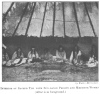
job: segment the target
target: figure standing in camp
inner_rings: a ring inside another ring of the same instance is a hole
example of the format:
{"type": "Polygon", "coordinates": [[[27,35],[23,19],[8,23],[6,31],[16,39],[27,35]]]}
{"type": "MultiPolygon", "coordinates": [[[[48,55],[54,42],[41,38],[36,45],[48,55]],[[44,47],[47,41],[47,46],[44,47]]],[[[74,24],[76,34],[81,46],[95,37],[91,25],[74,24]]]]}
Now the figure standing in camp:
{"type": "Polygon", "coordinates": [[[39,56],[34,46],[33,48],[32,46],[31,51],[29,51],[28,56],[28,63],[29,63],[39,58],[39,56]]]}
{"type": "Polygon", "coordinates": [[[72,51],[70,57],[70,62],[74,64],[75,65],[82,65],[83,61],[82,60],[82,53],[78,46],[76,45],[72,51]]]}
{"type": "Polygon", "coordinates": [[[98,54],[97,47],[94,45],[92,45],[90,53],[90,55],[88,63],[86,65],[89,67],[96,67],[98,64],[98,54]]]}
{"type": "Polygon", "coordinates": [[[63,46],[60,45],[56,51],[56,57],[63,60],[66,60],[66,53],[63,47],[63,46]]]}

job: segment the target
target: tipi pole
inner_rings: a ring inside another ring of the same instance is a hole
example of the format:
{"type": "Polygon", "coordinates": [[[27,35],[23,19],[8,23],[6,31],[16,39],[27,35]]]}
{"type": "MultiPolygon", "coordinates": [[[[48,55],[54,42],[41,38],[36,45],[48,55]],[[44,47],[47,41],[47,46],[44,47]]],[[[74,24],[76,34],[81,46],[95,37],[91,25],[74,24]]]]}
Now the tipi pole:
{"type": "Polygon", "coordinates": [[[31,15],[29,19],[29,20],[26,31],[25,35],[27,36],[28,31],[31,21],[34,11],[36,4],[36,2],[35,2],[32,10],[31,15]]]}
{"type": "Polygon", "coordinates": [[[75,17],[76,22],[78,30],[79,36],[80,37],[81,37],[79,25],[78,20],[77,14],[75,6],[75,2],[73,2],[73,6],[75,17]]]}
{"type": "Polygon", "coordinates": [[[9,8],[5,14],[3,18],[3,22],[4,21],[8,13],[11,9],[14,3],[15,2],[12,2],[9,8]]]}
{"type": "Polygon", "coordinates": [[[90,16],[88,11],[86,3],[84,3],[85,9],[89,19],[90,23],[91,26],[95,37],[97,36],[94,29],[90,16]]]}
{"type": "Polygon", "coordinates": [[[55,16],[56,6],[56,2],[54,2],[54,6],[53,15],[53,27],[52,34],[54,37],[54,33],[55,21],[55,16]]]}
{"type": "Polygon", "coordinates": [[[27,3],[21,16],[19,23],[17,25],[17,27],[16,27],[12,36],[14,36],[19,26],[19,24],[20,24],[25,13],[29,3],[27,3]]]}
{"type": "Polygon", "coordinates": [[[64,38],[65,36],[65,10],[63,9],[65,9],[64,5],[64,1],[62,4],[63,14],[63,18],[64,30],[64,38]]]}
{"type": "Polygon", "coordinates": [[[47,3],[46,1],[45,7],[43,19],[41,28],[40,37],[41,37],[43,29],[43,28],[45,17],[46,11],[47,3]]]}

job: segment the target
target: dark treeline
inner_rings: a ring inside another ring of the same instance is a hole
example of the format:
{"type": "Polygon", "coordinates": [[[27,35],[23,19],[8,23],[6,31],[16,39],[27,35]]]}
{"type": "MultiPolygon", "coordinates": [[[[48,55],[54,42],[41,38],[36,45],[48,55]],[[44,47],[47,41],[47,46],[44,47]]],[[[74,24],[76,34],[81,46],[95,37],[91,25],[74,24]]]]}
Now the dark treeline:
{"type": "Polygon", "coordinates": [[[69,57],[71,52],[75,45],[78,44],[80,48],[83,52],[85,54],[88,56],[89,54],[90,49],[91,51],[91,45],[94,44],[98,47],[98,38],[92,37],[86,37],[78,38],[64,37],[66,38],[58,37],[40,37],[42,38],[34,37],[19,36],[16,36],[12,37],[3,37],[2,40],[3,38],[3,43],[7,46],[7,50],[10,57],[11,57],[13,53],[16,49],[17,47],[21,47],[25,56],[26,57],[27,57],[27,53],[28,53],[32,46],[35,46],[37,50],[40,55],[43,53],[44,48],[49,48],[49,49],[53,55],[55,55],[55,51],[58,47],[59,45],[63,45],[66,51],[68,59],[69,57]]]}

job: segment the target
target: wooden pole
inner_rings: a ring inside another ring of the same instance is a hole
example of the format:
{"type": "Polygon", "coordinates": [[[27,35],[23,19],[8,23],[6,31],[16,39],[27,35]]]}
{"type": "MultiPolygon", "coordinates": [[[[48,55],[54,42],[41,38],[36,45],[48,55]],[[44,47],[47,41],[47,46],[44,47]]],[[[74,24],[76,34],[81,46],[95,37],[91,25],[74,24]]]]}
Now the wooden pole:
{"type": "Polygon", "coordinates": [[[32,10],[31,15],[29,19],[29,20],[26,31],[25,36],[27,36],[28,31],[31,21],[34,11],[36,4],[36,2],[35,2],[32,10]]]}
{"type": "Polygon", "coordinates": [[[46,11],[47,3],[46,1],[45,7],[43,19],[41,28],[40,37],[41,37],[43,29],[43,28],[45,17],[46,11]]]}
{"type": "Polygon", "coordinates": [[[64,38],[66,36],[65,33],[65,10],[63,9],[65,9],[64,5],[64,1],[62,4],[63,14],[63,18],[64,30],[64,38]]]}
{"type": "Polygon", "coordinates": [[[54,6],[53,15],[53,27],[52,34],[54,38],[54,33],[55,21],[55,16],[56,6],[56,2],[54,2],[54,6]]]}
{"type": "Polygon", "coordinates": [[[79,25],[78,20],[77,14],[75,6],[75,3],[73,1],[73,6],[75,17],[76,22],[78,30],[79,36],[80,37],[81,37],[79,25]]]}
{"type": "Polygon", "coordinates": [[[5,14],[4,13],[3,21],[4,21],[8,13],[11,9],[14,4],[14,2],[12,2],[9,8],[5,14]]]}
{"type": "Polygon", "coordinates": [[[14,36],[19,26],[19,24],[20,24],[25,13],[29,3],[27,3],[21,16],[19,23],[17,25],[17,27],[16,27],[12,36],[14,36]]]}
{"type": "Polygon", "coordinates": [[[85,9],[88,16],[89,20],[91,26],[95,37],[97,36],[94,29],[90,16],[88,11],[86,3],[84,3],[85,9]]]}

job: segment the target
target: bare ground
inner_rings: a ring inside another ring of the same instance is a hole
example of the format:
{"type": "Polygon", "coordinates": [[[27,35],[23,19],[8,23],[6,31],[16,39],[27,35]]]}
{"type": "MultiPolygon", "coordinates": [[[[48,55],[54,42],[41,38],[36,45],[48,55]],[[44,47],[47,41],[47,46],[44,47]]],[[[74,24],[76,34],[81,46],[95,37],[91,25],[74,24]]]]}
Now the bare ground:
{"type": "Polygon", "coordinates": [[[80,68],[76,67],[72,65],[69,65],[64,72],[62,72],[59,70],[46,70],[40,71],[40,70],[35,68],[31,65],[27,66],[26,68],[26,66],[22,66],[9,68],[5,67],[2,68],[2,81],[5,82],[43,82],[43,81],[47,82],[49,81],[54,82],[58,81],[56,82],[95,82],[93,81],[97,82],[98,80],[98,67],[92,68],[86,68],[88,67],[80,68]]]}

